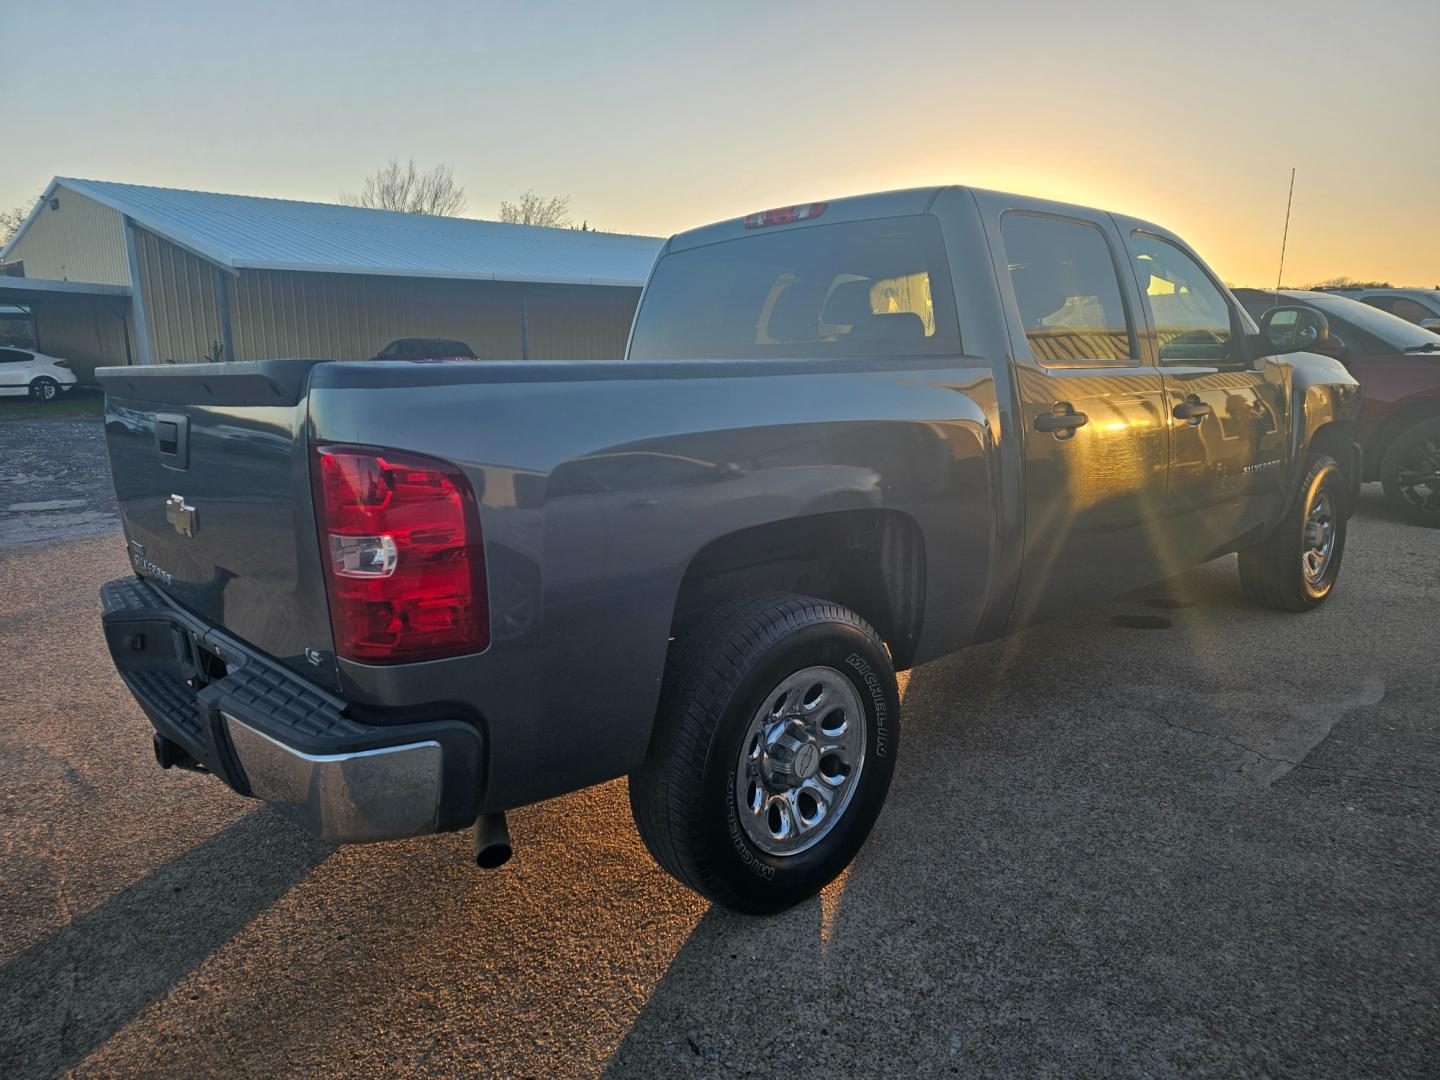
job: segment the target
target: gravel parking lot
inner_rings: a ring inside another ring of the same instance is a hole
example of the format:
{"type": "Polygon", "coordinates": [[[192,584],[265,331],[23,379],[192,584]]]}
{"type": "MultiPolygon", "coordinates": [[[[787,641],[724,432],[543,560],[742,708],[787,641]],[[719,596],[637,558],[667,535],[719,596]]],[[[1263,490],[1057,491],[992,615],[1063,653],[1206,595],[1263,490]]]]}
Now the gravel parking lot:
{"type": "Polygon", "coordinates": [[[1440,671],[1435,654],[1440,534],[1395,522],[1370,488],[1353,523],[1340,591],[1321,612],[1290,618],[1251,609],[1240,594],[1232,559],[917,670],[908,678],[900,768],[883,819],[851,871],[817,900],[768,921],[715,911],[657,871],[633,833],[623,780],[512,814],[517,858],[497,873],[473,868],[467,834],[330,850],[209,778],[156,768],[148,725],[110,668],[98,626],[97,586],[126,571],[94,420],[0,424],[7,484],[0,492],[0,660],[6,692],[0,699],[0,1076],[82,1075],[611,1076],[1147,1075],[1434,1076],[1440,1049],[1440,671]]]}

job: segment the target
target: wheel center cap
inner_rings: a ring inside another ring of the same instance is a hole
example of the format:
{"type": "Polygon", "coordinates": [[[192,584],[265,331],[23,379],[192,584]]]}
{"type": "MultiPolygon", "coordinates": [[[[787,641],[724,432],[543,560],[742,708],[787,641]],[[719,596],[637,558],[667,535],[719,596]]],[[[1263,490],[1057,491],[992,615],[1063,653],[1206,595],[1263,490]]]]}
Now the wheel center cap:
{"type": "Polygon", "coordinates": [[[796,753],[794,764],[794,770],[797,777],[802,780],[806,780],[812,777],[818,769],[820,757],[817,747],[812,743],[806,743],[796,753]]]}

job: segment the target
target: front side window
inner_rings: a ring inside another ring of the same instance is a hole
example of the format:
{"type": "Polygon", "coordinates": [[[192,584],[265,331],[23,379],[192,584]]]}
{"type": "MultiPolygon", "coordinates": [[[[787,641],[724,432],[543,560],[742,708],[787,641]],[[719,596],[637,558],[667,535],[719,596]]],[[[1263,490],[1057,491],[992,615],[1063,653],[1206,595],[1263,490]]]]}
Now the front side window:
{"type": "Polygon", "coordinates": [[[776,230],[667,254],[657,264],[643,294],[628,357],[646,360],[738,359],[767,357],[914,356],[957,354],[961,348],[950,283],[938,222],[932,216],[914,216],[776,230]]]}
{"type": "Polygon", "coordinates": [[[1159,343],[1159,354],[1162,363],[1224,364],[1241,361],[1231,310],[1220,289],[1196,260],[1173,243],[1137,231],[1129,239],[1140,283],[1150,305],[1159,343]]]}
{"type": "Polygon", "coordinates": [[[1131,363],[1135,354],[1134,337],[1123,299],[1117,267],[1103,232],[1092,224],[1013,211],[1003,216],[1001,228],[1011,279],[1024,332],[1035,360],[1046,366],[1081,366],[1091,363],[1131,363]]]}

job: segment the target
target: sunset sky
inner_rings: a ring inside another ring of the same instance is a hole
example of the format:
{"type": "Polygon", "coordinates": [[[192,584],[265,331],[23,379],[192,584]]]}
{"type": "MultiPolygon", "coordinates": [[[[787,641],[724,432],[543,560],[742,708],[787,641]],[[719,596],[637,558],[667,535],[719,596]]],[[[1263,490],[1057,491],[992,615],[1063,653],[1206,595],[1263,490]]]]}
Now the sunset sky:
{"type": "Polygon", "coordinates": [[[391,155],[450,165],[469,193],[469,216],[493,217],[499,201],[529,189],[571,196],[575,215],[605,229],[663,235],[758,208],[890,188],[954,181],[1098,205],[1152,219],[1184,235],[1230,283],[1274,283],[1291,166],[1298,169],[1285,278],[1294,285],[1337,275],[1440,286],[1440,5],[1430,2],[1182,3],[934,3],[649,5],[313,3],[83,3],[0,0],[7,102],[0,207],[31,201],[53,174],[332,202],[391,155]]]}

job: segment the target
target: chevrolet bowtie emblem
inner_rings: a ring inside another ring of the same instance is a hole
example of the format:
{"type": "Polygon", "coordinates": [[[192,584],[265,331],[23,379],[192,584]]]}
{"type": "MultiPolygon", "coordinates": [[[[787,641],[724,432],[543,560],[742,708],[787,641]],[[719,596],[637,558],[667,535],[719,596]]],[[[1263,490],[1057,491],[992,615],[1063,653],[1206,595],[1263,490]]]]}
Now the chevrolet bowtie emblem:
{"type": "Polygon", "coordinates": [[[171,494],[166,503],[166,518],[177,533],[187,537],[193,537],[198,530],[198,518],[195,508],[185,502],[183,496],[176,494],[171,494]]]}

